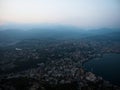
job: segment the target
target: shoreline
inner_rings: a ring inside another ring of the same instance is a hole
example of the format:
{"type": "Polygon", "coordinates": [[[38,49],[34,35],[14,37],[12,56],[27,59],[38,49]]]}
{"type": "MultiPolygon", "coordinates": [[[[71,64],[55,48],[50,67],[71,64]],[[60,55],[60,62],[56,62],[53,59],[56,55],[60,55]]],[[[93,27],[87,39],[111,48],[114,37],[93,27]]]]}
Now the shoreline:
{"type": "MultiPolygon", "coordinates": [[[[98,75],[92,71],[91,70],[87,70],[84,65],[86,64],[84,63],[90,62],[92,60],[99,60],[103,58],[105,56],[111,54],[116,55],[120,55],[120,53],[104,53],[106,54],[102,54],[102,56],[98,58],[99,57],[93,58],[92,59],[85,61],[82,65],[84,66],[82,66],[85,71],[94,73],[96,76],[100,76],[101,77],[106,81],[105,77],[104,79],[103,76],[99,75],[98,75]]],[[[106,80],[108,81],[112,84],[115,85],[120,86],[120,85],[115,83],[116,82],[112,82],[108,80],[106,80]]]]}

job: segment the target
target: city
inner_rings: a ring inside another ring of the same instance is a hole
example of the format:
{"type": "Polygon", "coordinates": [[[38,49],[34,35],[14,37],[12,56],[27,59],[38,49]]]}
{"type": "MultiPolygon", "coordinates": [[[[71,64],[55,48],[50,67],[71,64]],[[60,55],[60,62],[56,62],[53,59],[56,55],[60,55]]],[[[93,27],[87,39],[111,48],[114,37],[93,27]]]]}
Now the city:
{"type": "MultiPolygon", "coordinates": [[[[98,42],[98,41],[90,39],[68,40],[44,40],[46,41],[32,39],[34,40],[25,40],[11,46],[1,48],[0,50],[2,50],[0,54],[1,54],[0,57],[2,61],[0,62],[1,76],[0,74],[1,82],[2,84],[2,80],[5,79],[22,78],[29,78],[34,79],[40,81],[38,82],[34,83],[32,88],[36,88],[34,89],[40,88],[45,88],[44,83],[46,83],[52,87],[50,88],[55,88],[55,86],[60,85],[76,83],[76,87],[80,89],[81,88],[86,89],[84,88],[93,89],[98,87],[101,88],[106,88],[104,89],[111,88],[116,88],[116,90],[119,90],[119,87],[116,86],[105,80],[100,76],[95,75],[91,72],[86,71],[83,66],[84,63],[93,58],[101,58],[103,54],[109,53],[113,53],[120,54],[119,42],[113,41],[106,41],[102,40],[98,42]],[[39,86],[39,84],[40,83],[42,83],[43,86],[39,86]]],[[[9,88],[13,88],[12,87],[8,85],[9,88]]],[[[3,86],[1,87],[4,87],[4,83],[3,86]]],[[[35,90],[33,89],[31,89],[31,90],[35,90]]]]}

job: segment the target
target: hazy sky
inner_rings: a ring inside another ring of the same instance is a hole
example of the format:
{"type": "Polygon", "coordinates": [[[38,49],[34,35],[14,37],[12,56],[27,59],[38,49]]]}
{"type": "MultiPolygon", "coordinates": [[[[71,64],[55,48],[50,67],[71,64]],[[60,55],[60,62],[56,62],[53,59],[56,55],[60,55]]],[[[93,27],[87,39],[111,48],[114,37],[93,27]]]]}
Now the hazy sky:
{"type": "Polygon", "coordinates": [[[8,23],[12,22],[15,23],[50,23],[65,24],[82,27],[120,27],[120,0],[0,0],[0,24],[8,23]]]}

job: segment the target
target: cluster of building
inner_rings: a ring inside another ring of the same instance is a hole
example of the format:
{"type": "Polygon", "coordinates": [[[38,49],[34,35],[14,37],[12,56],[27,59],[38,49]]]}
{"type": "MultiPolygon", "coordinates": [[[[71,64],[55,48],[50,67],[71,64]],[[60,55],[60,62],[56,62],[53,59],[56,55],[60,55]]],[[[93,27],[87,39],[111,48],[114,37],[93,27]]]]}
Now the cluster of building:
{"type": "MultiPolygon", "coordinates": [[[[11,49],[7,51],[6,50],[2,57],[1,55],[0,58],[4,57],[2,58],[4,59],[0,61],[1,66],[0,67],[1,70],[7,70],[3,67],[10,67],[7,65],[14,66],[8,69],[18,68],[16,68],[19,63],[23,63],[27,65],[30,61],[32,61],[31,66],[33,63],[36,68],[29,68],[28,66],[29,69],[18,72],[12,72],[8,74],[2,75],[1,74],[0,78],[4,78],[4,77],[8,79],[12,78],[27,77],[36,79],[41,81],[42,82],[46,82],[53,85],[69,83],[76,82],[80,82],[78,83],[81,87],[83,86],[87,86],[88,84],[87,85],[88,82],[97,83],[102,81],[105,82],[102,78],[103,77],[96,76],[91,72],[87,72],[83,69],[82,64],[88,60],[93,59],[91,58],[101,57],[101,53],[110,52],[120,53],[120,50],[116,48],[118,48],[118,46],[114,47],[109,46],[103,47],[105,45],[100,45],[100,43],[93,41],[95,42],[87,41],[61,41],[63,42],[52,43],[52,46],[50,43],[46,44],[46,46],[41,45],[39,46],[43,46],[38,49],[39,44],[37,47],[33,46],[34,47],[26,47],[28,48],[22,47],[14,47],[11,49]]],[[[108,87],[110,85],[111,87],[111,84],[107,83],[108,87]]],[[[24,68],[23,66],[22,64],[22,68],[24,68]]]]}

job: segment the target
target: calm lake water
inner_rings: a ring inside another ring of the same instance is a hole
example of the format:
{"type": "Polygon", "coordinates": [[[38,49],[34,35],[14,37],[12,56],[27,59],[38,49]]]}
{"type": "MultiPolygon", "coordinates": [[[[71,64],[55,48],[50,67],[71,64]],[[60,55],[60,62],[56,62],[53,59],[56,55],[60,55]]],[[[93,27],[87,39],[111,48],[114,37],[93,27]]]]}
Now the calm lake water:
{"type": "Polygon", "coordinates": [[[103,57],[99,59],[94,59],[89,61],[84,64],[84,68],[88,71],[90,71],[94,73],[99,76],[102,76],[104,79],[109,81],[114,84],[120,85],[120,54],[105,54],[107,55],[103,55],[103,57]]]}

